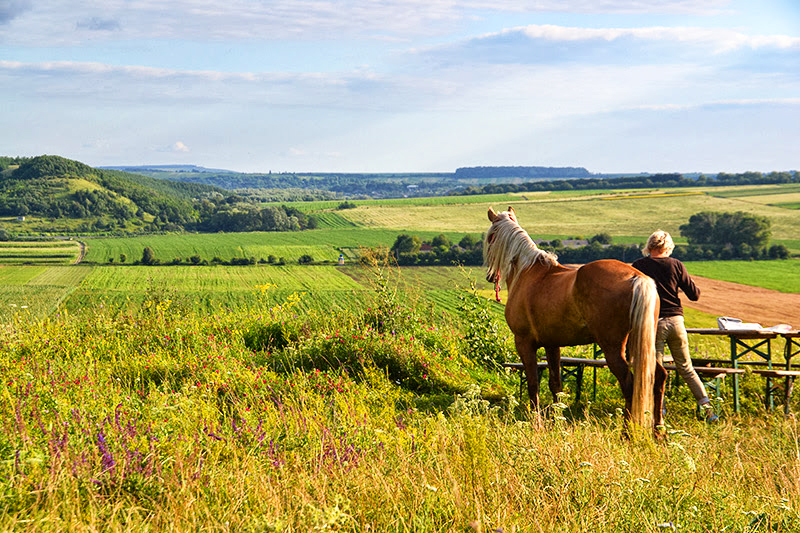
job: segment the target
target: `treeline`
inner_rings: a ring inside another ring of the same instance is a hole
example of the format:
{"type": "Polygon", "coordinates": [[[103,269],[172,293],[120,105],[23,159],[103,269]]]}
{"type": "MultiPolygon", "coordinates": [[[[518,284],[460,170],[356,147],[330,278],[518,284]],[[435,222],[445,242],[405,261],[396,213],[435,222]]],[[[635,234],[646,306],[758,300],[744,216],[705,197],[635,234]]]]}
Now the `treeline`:
{"type": "Polygon", "coordinates": [[[402,266],[427,265],[451,265],[455,264],[472,265],[481,265],[483,261],[482,241],[474,236],[467,234],[456,245],[443,233],[428,241],[424,241],[416,235],[399,234],[391,248],[398,264],[402,266]]]}
{"type": "Polygon", "coordinates": [[[740,212],[702,212],[692,215],[687,223],[679,227],[681,234],[688,239],[689,247],[677,247],[673,255],[680,259],[694,260],[717,259],[785,259],[789,257],[789,250],[782,244],[768,245],[771,234],[771,222],[767,217],[739,211],[740,212]]]}
{"type": "Polygon", "coordinates": [[[328,191],[340,196],[355,198],[393,198],[409,196],[435,196],[445,194],[452,189],[452,173],[410,174],[338,174],[330,173],[298,174],[292,173],[252,174],[200,172],[196,173],[176,172],[161,172],[149,171],[148,175],[158,176],[164,179],[192,183],[212,185],[228,190],[252,189],[291,190],[305,190],[303,194],[293,200],[298,200],[311,191],[328,191]]]}
{"type": "MultiPolygon", "coordinates": [[[[171,266],[184,265],[196,266],[223,265],[231,266],[264,265],[274,265],[279,266],[286,265],[289,261],[284,257],[277,257],[270,254],[266,258],[246,257],[232,257],[226,260],[216,255],[210,259],[205,258],[197,254],[185,258],[181,257],[176,257],[168,261],[162,261],[155,257],[155,252],[151,247],[147,246],[143,248],[141,259],[131,261],[129,264],[127,254],[120,254],[119,258],[111,257],[107,259],[108,264],[126,264],[152,266],[167,265],[171,266]]],[[[314,258],[307,254],[305,254],[296,259],[298,264],[310,264],[314,262],[314,258]]]]}
{"type": "Polygon", "coordinates": [[[242,201],[237,195],[225,198],[205,199],[198,204],[199,219],[194,229],[206,232],[228,231],[233,232],[266,231],[297,231],[307,229],[313,229],[317,227],[317,219],[293,207],[281,206],[271,206],[261,207],[242,201]]]}
{"type": "Polygon", "coordinates": [[[660,188],[743,185],[800,183],[800,177],[796,171],[790,172],[773,172],[766,174],[758,172],[746,172],[738,174],[719,173],[714,178],[702,175],[696,178],[689,178],[677,173],[669,173],[622,177],[601,177],[566,179],[520,183],[490,184],[482,186],[472,186],[452,191],[449,195],[468,195],[567,190],[609,189],[628,188],[660,188]]]}

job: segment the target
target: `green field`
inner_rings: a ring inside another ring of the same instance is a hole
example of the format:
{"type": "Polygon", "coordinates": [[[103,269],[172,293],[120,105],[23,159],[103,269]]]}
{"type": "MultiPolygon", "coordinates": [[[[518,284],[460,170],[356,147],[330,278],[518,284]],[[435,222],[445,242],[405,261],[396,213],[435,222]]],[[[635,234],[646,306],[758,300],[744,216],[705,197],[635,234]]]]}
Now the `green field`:
{"type": "MultiPolygon", "coordinates": [[[[177,258],[187,259],[196,254],[209,261],[215,256],[228,261],[231,257],[265,259],[270,255],[294,263],[302,255],[309,254],[317,261],[336,261],[343,250],[364,247],[391,246],[399,233],[392,229],[369,229],[352,227],[289,232],[219,233],[207,234],[161,235],[135,237],[87,239],[86,262],[105,263],[112,257],[118,263],[120,254],[126,254],[128,264],[140,260],[144,246],[152,247],[157,259],[165,263],[177,258]]],[[[455,232],[444,232],[450,239],[457,242],[467,233],[455,232]]],[[[425,239],[429,239],[441,232],[425,231],[415,233],[425,239]]],[[[481,233],[472,233],[477,237],[481,233]]]]}
{"type": "Polygon", "coordinates": [[[73,263],[78,259],[80,252],[80,245],[77,241],[67,240],[41,242],[37,241],[17,242],[0,242],[0,265],[7,264],[68,264],[73,263]]]}
{"type": "MultiPolygon", "coordinates": [[[[753,198],[770,199],[797,195],[797,187],[763,186],[709,191],[713,196],[689,190],[543,192],[521,195],[499,195],[357,202],[356,209],[329,210],[335,203],[311,202],[303,208],[317,212],[323,221],[321,229],[298,232],[276,232],[157,235],[120,238],[88,238],[84,268],[67,267],[78,258],[79,244],[75,241],[0,243],[0,283],[4,304],[0,308],[3,318],[22,309],[39,317],[51,312],[59,305],[69,310],[89,309],[99,301],[116,306],[138,305],[154,294],[170,294],[188,308],[206,310],[250,305],[257,285],[273,285],[276,296],[306,291],[310,299],[334,309],[346,307],[370,286],[354,266],[362,247],[391,246],[399,233],[414,233],[427,240],[442,232],[456,243],[467,233],[478,236],[487,229],[486,209],[490,206],[503,210],[512,203],[522,224],[534,238],[554,239],[608,232],[620,243],[642,243],[654,228],[667,229],[681,242],[678,228],[693,213],[704,210],[751,210],[766,215],[773,221],[773,242],[784,243],[794,254],[800,253],[800,212],[752,202],[753,198]],[[286,267],[260,264],[252,267],[134,266],[146,246],[153,248],[156,258],[164,264],[197,255],[206,260],[240,258],[285,258],[286,267]],[[320,266],[297,268],[297,257],[309,254],[320,266]],[[331,266],[343,252],[350,266],[342,270],[331,266]]],[[[798,259],[786,261],[689,263],[690,273],[708,277],[798,293],[798,259]]],[[[410,285],[420,289],[426,303],[451,312],[459,307],[458,295],[470,284],[456,269],[440,268],[402,269],[410,285]]],[[[471,275],[486,296],[491,296],[478,267],[471,275]]]]}
{"type": "MultiPolygon", "coordinates": [[[[719,280],[765,288],[787,293],[800,293],[800,260],[796,259],[788,260],[760,261],[724,261],[686,262],[687,269],[691,274],[719,280]]],[[[797,304],[800,305],[800,298],[797,304]]]]}
{"type": "MultiPolygon", "coordinates": [[[[743,211],[767,216],[772,221],[772,238],[778,242],[790,242],[796,240],[800,223],[800,211],[743,201],[737,198],[723,198],[700,194],[674,197],[632,195],[632,197],[564,196],[557,198],[518,200],[510,203],[518,214],[520,223],[534,239],[543,236],[591,236],[605,231],[613,236],[639,236],[644,241],[656,228],[668,231],[679,240],[680,235],[679,226],[686,223],[693,214],[703,211],[743,211]]],[[[400,231],[460,232],[481,233],[488,229],[487,208],[506,209],[505,203],[498,204],[488,200],[478,203],[449,207],[432,208],[428,206],[402,205],[370,205],[348,210],[341,215],[362,228],[390,228],[400,231]]],[[[800,253],[800,249],[792,248],[793,253],[800,253]]],[[[668,194],[679,192],[670,190],[668,194]]]]}

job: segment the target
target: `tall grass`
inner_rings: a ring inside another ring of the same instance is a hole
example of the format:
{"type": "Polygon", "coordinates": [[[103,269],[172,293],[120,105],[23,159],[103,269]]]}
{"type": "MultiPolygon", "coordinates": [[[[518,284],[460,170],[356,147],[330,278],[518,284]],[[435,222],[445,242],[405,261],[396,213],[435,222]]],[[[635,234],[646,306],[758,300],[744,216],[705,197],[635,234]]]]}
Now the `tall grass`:
{"type": "Polygon", "coordinates": [[[669,442],[629,442],[622,437],[621,399],[615,382],[601,379],[597,402],[582,406],[556,405],[539,420],[516,403],[517,377],[485,368],[479,346],[465,337],[466,324],[419,306],[419,295],[402,287],[397,270],[375,263],[371,272],[372,287],[359,304],[337,315],[303,304],[304,294],[277,297],[280,288],[266,283],[255,289],[259,298],[248,307],[209,314],[195,313],[169,291],[154,287],[139,307],[121,309],[100,305],[83,313],[63,312],[38,321],[22,312],[0,329],[0,529],[19,531],[513,531],[722,531],[786,531],[800,519],[794,505],[800,495],[800,451],[796,421],[761,414],[731,415],[719,426],[709,427],[693,418],[690,403],[671,390],[669,442]]]}

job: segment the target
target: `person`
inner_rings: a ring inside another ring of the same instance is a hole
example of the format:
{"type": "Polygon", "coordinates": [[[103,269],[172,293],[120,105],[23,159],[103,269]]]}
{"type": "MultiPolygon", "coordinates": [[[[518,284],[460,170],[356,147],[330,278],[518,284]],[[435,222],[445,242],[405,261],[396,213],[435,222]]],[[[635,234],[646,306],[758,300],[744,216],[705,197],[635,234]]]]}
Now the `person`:
{"type": "Polygon", "coordinates": [[[653,279],[656,284],[660,302],[660,311],[656,336],[656,352],[659,363],[663,362],[665,346],[669,346],[678,373],[688,385],[707,421],[714,422],[719,419],[714,412],[704,386],[692,365],[689,351],[688,338],[684,322],[683,310],[678,290],[682,290],[691,301],[698,301],[701,292],[686,270],[682,262],[670,256],[675,247],[670,234],[658,229],[649,238],[642,252],[645,257],[640,258],[633,262],[632,266],[653,279]]]}

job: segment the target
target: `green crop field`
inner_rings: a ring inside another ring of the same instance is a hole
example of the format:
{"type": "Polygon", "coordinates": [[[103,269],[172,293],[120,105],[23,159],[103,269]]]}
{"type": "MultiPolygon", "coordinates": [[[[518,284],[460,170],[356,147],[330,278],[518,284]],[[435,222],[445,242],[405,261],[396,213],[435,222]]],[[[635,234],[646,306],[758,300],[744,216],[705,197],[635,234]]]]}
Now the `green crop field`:
{"type": "MultiPolygon", "coordinates": [[[[800,259],[790,259],[788,260],[754,261],[716,261],[686,262],[686,266],[690,274],[736,283],[765,288],[787,293],[800,293],[800,259]]],[[[798,305],[800,305],[800,297],[798,297],[798,305]]]]}
{"type": "Polygon", "coordinates": [[[74,262],[78,259],[80,252],[80,244],[76,241],[52,241],[40,242],[36,241],[16,242],[0,242],[0,264],[69,264],[74,262]]]}
{"type": "MultiPolygon", "coordinates": [[[[120,254],[125,254],[127,264],[141,259],[143,247],[152,247],[157,259],[165,263],[177,257],[185,260],[194,255],[198,255],[209,261],[215,256],[228,261],[231,257],[265,259],[271,255],[277,258],[285,258],[287,262],[296,262],[299,257],[306,254],[311,255],[315,261],[336,261],[341,250],[363,247],[392,246],[399,232],[395,230],[378,228],[370,229],[352,227],[348,228],[318,229],[299,232],[267,232],[170,235],[87,239],[86,262],[105,263],[111,258],[118,263],[120,254]]],[[[443,232],[457,243],[467,232],[443,232]]],[[[425,231],[416,233],[422,238],[429,239],[441,232],[425,231]]],[[[479,232],[472,235],[479,236],[479,232]]]]}

